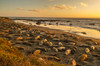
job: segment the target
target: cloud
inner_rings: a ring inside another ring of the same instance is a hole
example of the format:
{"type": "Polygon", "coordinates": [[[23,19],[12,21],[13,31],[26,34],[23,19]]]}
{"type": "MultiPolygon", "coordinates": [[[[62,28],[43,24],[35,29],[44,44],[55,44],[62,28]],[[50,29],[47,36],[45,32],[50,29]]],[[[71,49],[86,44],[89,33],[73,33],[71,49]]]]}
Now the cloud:
{"type": "Polygon", "coordinates": [[[24,10],[24,8],[17,8],[17,10],[24,10]]]}
{"type": "Polygon", "coordinates": [[[63,5],[56,5],[53,7],[60,9],[66,9],[67,8],[65,4],[61,4],[63,5]]]}
{"type": "Polygon", "coordinates": [[[48,0],[51,1],[55,1],[53,0],[48,0]]]}
{"type": "Polygon", "coordinates": [[[41,10],[37,9],[31,9],[27,11],[37,12],[41,12],[41,10]]]}
{"type": "Polygon", "coordinates": [[[80,5],[84,7],[88,7],[88,5],[84,3],[81,2],[80,5]]]}
{"type": "Polygon", "coordinates": [[[53,9],[58,9],[62,10],[66,9],[71,10],[76,8],[76,6],[74,6],[62,4],[63,5],[58,5],[50,6],[49,5],[50,9],[55,10],[53,9]]]}

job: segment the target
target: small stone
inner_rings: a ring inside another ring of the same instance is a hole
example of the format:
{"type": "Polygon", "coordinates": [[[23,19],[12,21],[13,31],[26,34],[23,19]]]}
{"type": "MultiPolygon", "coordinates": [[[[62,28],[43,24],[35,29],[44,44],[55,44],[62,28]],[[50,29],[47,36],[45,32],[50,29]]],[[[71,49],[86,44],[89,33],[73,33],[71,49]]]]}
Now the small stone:
{"type": "Polygon", "coordinates": [[[86,48],[85,51],[87,53],[91,52],[90,51],[89,48],[86,48]]]}
{"type": "Polygon", "coordinates": [[[39,55],[41,51],[42,50],[36,50],[35,52],[34,50],[34,55],[39,55]]]}
{"type": "Polygon", "coordinates": [[[65,51],[65,55],[69,55],[71,52],[71,50],[69,49],[65,51]]]}

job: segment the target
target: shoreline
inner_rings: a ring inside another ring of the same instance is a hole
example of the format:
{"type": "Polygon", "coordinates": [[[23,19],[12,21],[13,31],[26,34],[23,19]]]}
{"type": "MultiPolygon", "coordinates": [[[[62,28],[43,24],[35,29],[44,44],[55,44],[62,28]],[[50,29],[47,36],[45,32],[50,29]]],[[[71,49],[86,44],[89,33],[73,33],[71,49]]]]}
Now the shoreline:
{"type": "Polygon", "coordinates": [[[22,23],[25,24],[30,25],[30,23],[33,25],[44,27],[52,29],[57,29],[62,31],[67,32],[78,35],[85,37],[88,37],[96,39],[100,39],[100,31],[93,29],[80,27],[78,26],[70,26],[58,25],[59,26],[55,25],[46,25],[46,26],[43,24],[37,25],[33,22],[28,22],[30,21],[25,22],[21,20],[17,21],[14,22],[18,23],[22,23]],[[66,29],[65,30],[65,28],[66,28],[66,29]]]}

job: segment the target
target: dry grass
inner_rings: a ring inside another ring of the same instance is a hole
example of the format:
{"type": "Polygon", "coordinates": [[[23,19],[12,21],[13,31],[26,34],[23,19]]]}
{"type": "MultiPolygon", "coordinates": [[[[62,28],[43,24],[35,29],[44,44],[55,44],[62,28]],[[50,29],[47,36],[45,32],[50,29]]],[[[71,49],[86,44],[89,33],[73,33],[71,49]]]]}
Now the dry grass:
{"type": "Polygon", "coordinates": [[[41,54],[40,56],[36,56],[32,54],[33,55],[30,55],[27,57],[23,54],[16,48],[11,46],[12,45],[11,42],[6,40],[7,39],[0,38],[0,66],[67,66],[63,64],[58,64],[57,62],[53,61],[49,61],[42,58],[41,59],[41,54]]]}

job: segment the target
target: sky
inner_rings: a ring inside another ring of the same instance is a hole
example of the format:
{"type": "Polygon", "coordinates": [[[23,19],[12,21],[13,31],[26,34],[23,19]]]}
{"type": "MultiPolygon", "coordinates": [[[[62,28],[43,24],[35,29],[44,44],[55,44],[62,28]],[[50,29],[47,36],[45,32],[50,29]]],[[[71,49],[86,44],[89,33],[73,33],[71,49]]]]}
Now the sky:
{"type": "Polygon", "coordinates": [[[5,16],[20,17],[67,17],[71,18],[69,17],[74,18],[100,18],[100,0],[0,0],[0,16],[5,16]]]}

